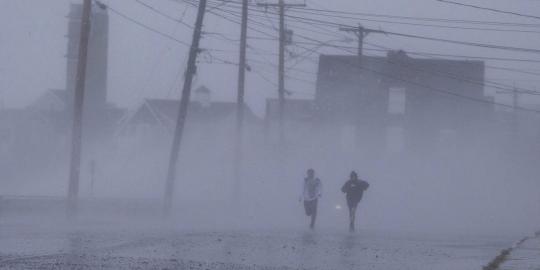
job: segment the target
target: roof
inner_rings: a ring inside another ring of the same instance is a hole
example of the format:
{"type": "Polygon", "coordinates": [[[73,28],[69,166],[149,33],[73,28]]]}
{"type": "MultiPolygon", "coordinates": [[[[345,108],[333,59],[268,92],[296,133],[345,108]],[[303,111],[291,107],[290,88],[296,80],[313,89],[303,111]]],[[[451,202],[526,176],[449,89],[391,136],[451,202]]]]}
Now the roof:
{"type": "MultiPolygon", "coordinates": [[[[178,115],[180,100],[164,99],[146,99],[143,103],[126,121],[130,124],[145,123],[162,125],[168,128],[173,127],[178,115]]],[[[217,122],[222,121],[236,113],[236,103],[230,102],[212,102],[207,106],[202,106],[199,102],[191,101],[188,107],[188,118],[191,120],[205,122],[217,122]]],[[[244,107],[246,121],[255,121],[258,119],[246,104],[244,107]]]]}
{"type": "Polygon", "coordinates": [[[370,91],[375,91],[382,85],[389,87],[404,87],[410,89],[436,88],[448,92],[454,92],[458,94],[466,94],[471,97],[484,98],[484,79],[485,67],[483,61],[471,60],[466,60],[411,58],[404,51],[388,52],[387,57],[377,56],[364,56],[360,57],[355,55],[320,55],[316,95],[316,100],[327,96],[350,91],[358,92],[363,88],[366,95],[371,95],[370,91]]]}
{"type": "Polygon", "coordinates": [[[333,72],[350,78],[350,74],[357,78],[359,73],[365,73],[370,75],[366,78],[380,78],[390,80],[406,75],[411,80],[420,75],[429,75],[425,77],[436,77],[448,80],[470,80],[474,79],[483,82],[484,78],[484,62],[476,60],[462,60],[423,58],[414,58],[410,57],[402,50],[397,52],[389,52],[386,57],[378,56],[364,56],[360,57],[355,55],[320,55],[318,79],[325,78],[325,73],[333,72]],[[358,67],[361,61],[363,67],[358,67]]]}

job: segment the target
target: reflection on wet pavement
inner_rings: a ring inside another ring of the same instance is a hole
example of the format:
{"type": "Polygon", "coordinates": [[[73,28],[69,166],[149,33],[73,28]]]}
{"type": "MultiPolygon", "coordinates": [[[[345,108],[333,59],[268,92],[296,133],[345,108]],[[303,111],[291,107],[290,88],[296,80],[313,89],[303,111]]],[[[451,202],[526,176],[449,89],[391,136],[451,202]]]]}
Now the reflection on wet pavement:
{"type": "Polygon", "coordinates": [[[262,232],[206,232],[148,231],[138,232],[96,231],[75,231],[51,233],[37,232],[20,233],[10,238],[4,229],[0,243],[0,269],[173,269],[401,269],[478,269],[507,243],[503,241],[464,239],[440,239],[431,241],[378,235],[366,232],[358,232],[354,234],[343,232],[302,231],[262,232]],[[4,243],[19,243],[12,247],[4,243]],[[46,247],[48,241],[51,245],[46,247]]]}

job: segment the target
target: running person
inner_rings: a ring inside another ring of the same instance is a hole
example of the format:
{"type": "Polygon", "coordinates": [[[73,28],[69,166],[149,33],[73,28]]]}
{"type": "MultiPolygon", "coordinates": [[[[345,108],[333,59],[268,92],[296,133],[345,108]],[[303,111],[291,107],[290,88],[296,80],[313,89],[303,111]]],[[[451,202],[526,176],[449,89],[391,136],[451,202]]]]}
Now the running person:
{"type": "Polygon", "coordinates": [[[307,171],[307,177],[304,179],[303,184],[302,192],[300,200],[304,202],[304,207],[306,215],[311,217],[310,228],[314,229],[317,214],[317,210],[318,198],[320,198],[322,194],[322,184],[320,179],[315,177],[315,172],[312,168],[307,171]]]}
{"type": "Polygon", "coordinates": [[[346,198],[349,211],[349,220],[350,218],[349,230],[354,233],[355,227],[355,217],[356,211],[358,204],[362,198],[364,191],[368,189],[369,185],[367,182],[359,179],[357,173],[353,170],[350,175],[350,179],[345,183],[341,189],[342,193],[346,193],[346,198]]]}

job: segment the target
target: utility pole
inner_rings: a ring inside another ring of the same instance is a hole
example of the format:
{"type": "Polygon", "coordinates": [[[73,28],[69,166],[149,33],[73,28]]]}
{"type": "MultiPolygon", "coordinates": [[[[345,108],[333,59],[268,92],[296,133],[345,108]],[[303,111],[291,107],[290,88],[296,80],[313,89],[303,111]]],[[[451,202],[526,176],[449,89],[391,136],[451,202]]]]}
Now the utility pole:
{"type": "Polygon", "coordinates": [[[279,27],[279,51],[278,82],[279,114],[279,120],[280,138],[284,137],[283,136],[283,118],[285,102],[285,71],[284,67],[285,63],[285,26],[284,17],[285,9],[284,0],[279,0],[279,20],[280,18],[279,27]]]}
{"type": "Polygon", "coordinates": [[[514,135],[517,135],[519,127],[518,121],[519,119],[517,112],[519,108],[519,95],[521,94],[536,95],[540,95],[540,93],[535,91],[520,89],[516,87],[515,82],[513,87],[512,90],[506,90],[496,91],[497,94],[511,94],[512,96],[512,106],[513,110],[512,119],[512,128],[514,135]]]}
{"type": "Polygon", "coordinates": [[[278,77],[278,89],[279,109],[278,116],[279,122],[280,136],[283,140],[283,124],[285,101],[285,49],[286,43],[285,20],[285,7],[305,7],[305,4],[286,4],[284,0],[280,0],[277,4],[262,3],[258,3],[257,6],[266,7],[264,8],[273,7],[278,7],[279,11],[279,54],[278,77]]]}
{"type": "Polygon", "coordinates": [[[198,10],[195,26],[192,39],[192,43],[190,50],[182,93],[174,135],[171,149],[164,195],[164,214],[169,215],[172,204],[172,200],[176,175],[176,168],[186,117],[191,93],[191,89],[193,77],[196,72],[196,62],[197,56],[200,50],[199,45],[202,31],[202,27],[207,1],[208,0],[200,0],[198,10]]]}
{"type": "Polygon", "coordinates": [[[347,32],[351,32],[357,35],[358,39],[358,56],[361,57],[363,56],[363,42],[367,35],[371,33],[382,33],[384,34],[385,32],[380,30],[370,29],[364,28],[364,27],[360,25],[357,27],[340,27],[339,30],[342,31],[347,32]]]}
{"type": "Polygon", "coordinates": [[[248,5],[248,0],[242,0],[242,18],[240,36],[240,46],[239,51],[240,51],[238,71],[238,80],[237,105],[236,130],[237,134],[236,138],[234,174],[236,186],[234,188],[234,197],[237,199],[239,190],[239,184],[242,177],[241,173],[242,165],[242,151],[244,116],[244,105],[245,83],[246,59],[247,35],[248,5]]]}
{"type": "Polygon", "coordinates": [[[512,106],[513,110],[513,121],[512,119],[513,125],[512,127],[514,135],[517,137],[518,133],[519,126],[518,121],[519,121],[517,112],[517,108],[519,103],[519,97],[518,90],[515,85],[515,82],[512,91],[512,96],[513,102],[512,106]]]}
{"type": "MultiPolygon", "coordinates": [[[[348,32],[352,33],[356,35],[358,39],[358,51],[357,53],[358,57],[357,64],[358,62],[358,67],[360,70],[362,69],[363,47],[364,40],[367,36],[368,34],[373,33],[385,33],[384,31],[364,28],[363,26],[359,24],[358,27],[340,27],[339,30],[341,31],[348,32]]],[[[359,128],[359,127],[356,122],[352,124],[356,126],[355,129],[355,137],[358,138],[359,128]]],[[[358,84],[361,88],[360,91],[362,91],[362,85],[360,82],[360,77],[358,77],[358,84]]]]}
{"type": "Polygon", "coordinates": [[[90,194],[93,198],[94,194],[94,189],[96,173],[96,162],[95,160],[91,160],[89,166],[90,166],[89,171],[90,169],[90,175],[91,179],[90,184],[90,194]]]}
{"type": "Polygon", "coordinates": [[[88,51],[88,47],[90,28],[91,0],[84,0],[82,13],[80,37],[78,53],[78,62],[76,80],[76,85],[74,99],[74,110],[72,132],[72,144],[69,177],[67,211],[68,217],[72,217],[77,214],[80,170],[82,141],[82,121],[86,75],[88,51]]]}

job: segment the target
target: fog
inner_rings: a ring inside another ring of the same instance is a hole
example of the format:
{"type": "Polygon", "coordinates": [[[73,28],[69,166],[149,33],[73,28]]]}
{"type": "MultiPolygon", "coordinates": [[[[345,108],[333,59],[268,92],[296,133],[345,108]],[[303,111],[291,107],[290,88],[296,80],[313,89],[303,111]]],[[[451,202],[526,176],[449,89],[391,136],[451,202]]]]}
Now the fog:
{"type": "MultiPolygon", "coordinates": [[[[410,235],[522,236],[536,231],[540,222],[540,106],[537,89],[537,59],[530,54],[455,45],[431,43],[394,36],[370,34],[362,57],[355,56],[356,36],[341,31],[337,34],[354,40],[339,48],[325,47],[325,31],[311,33],[300,30],[311,27],[297,22],[288,24],[295,31],[286,56],[285,103],[281,122],[277,94],[277,40],[249,40],[260,33],[248,30],[248,57],[244,119],[241,133],[237,125],[236,89],[238,41],[228,42],[229,36],[237,40],[238,25],[211,15],[212,8],[239,8],[238,3],[222,7],[211,0],[203,26],[203,37],[184,128],[174,182],[171,213],[164,212],[167,173],[189,51],[169,37],[191,44],[191,29],[171,22],[144,6],[117,1],[104,1],[105,9],[93,4],[93,19],[82,122],[82,149],[75,219],[66,215],[72,139],[76,63],[71,62],[78,45],[78,34],[70,38],[69,13],[75,2],[57,1],[43,5],[30,1],[2,0],[0,6],[4,26],[1,43],[0,98],[0,224],[45,224],[71,227],[76,220],[89,228],[114,227],[125,228],[158,224],[159,232],[179,230],[210,232],[290,232],[309,230],[301,195],[308,168],[322,181],[322,195],[318,202],[316,232],[346,232],[349,220],[346,197],[341,189],[352,171],[369,184],[356,213],[357,229],[371,237],[388,232],[410,235]],[[416,55],[417,51],[472,56],[468,58],[416,55]],[[527,59],[531,62],[496,62],[491,56],[527,59]],[[321,43],[302,47],[303,34],[321,43]],[[372,51],[371,41],[387,46],[383,51],[372,51]],[[36,15],[41,23],[27,21],[36,15]],[[124,13],[139,23],[122,18],[124,13]],[[140,24],[153,29],[153,33],[141,28],[140,24]],[[6,14],[6,9],[14,9],[18,13],[6,14]]],[[[335,5],[318,1],[314,8],[403,15],[489,21],[500,19],[494,14],[463,9],[463,13],[453,14],[438,4],[410,1],[429,16],[406,8],[408,1],[363,1],[338,1],[335,5]]],[[[409,27],[382,25],[385,30],[444,38],[530,48],[539,41],[529,36],[505,37],[486,31],[484,36],[423,29],[413,32],[409,27]]],[[[182,1],[142,1],[180,20],[191,27],[195,19],[195,8],[182,1]]],[[[258,22],[269,25],[262,30],[275,34],[276,13],[259,14],[258,22]]],[[[540,10],[534,1],[520,1],[519,12],[530,13],[540,10]]],[[[508,17],[507,22],[532,23],[528,19],[508,17]]],[[[381,30],[381,25],[366,20],[362,25],[381,30]]],[[[333,22],[357,25],[344,16],[333,22]]],[[[509,9],[513,6],[499,1],[496,8],[509,9]]]]}
{"type": "MultiPolygon", "coordinates": [[[[323,196],[320,203],[319,225],[323,228],[342,229],[346,223],[345,199],[340,189],[352,169],[372,185],[361,204],[359,218],[360,226],[375,230],[411,231],[417,232],[512,233],[534,230],[539,221],[537,213],[540,203],[538,196],[538,133],[523,132],[513,135],[499,122],[489,129],[474,128],[472,139],[451,142],[433,147],[421,143],[406,151],[393,151],[380,146],[380,140],[356,140],[337,126],[313,124],[297,128],[291,123],[284,131],[285,141],[281,143],[277,134],[260,123],[247,125],[244,136],[240,178],[236,180],[234,172],[234,117],[221,123],[199,124],[188,122],[186,135],[181,150],[175,192],[173,216],[177,217],[179,226],[221,229],[240,227],[257,228],[299,228],[305,225],[302,208],[298,201],[305,172],[309,168],[314,168],[323,185],[323,196]],[[336,209],[337,204],[344,208],[336,209]]],[[[161,218],[159,213],[163,194],[172,134],[157,127],[135,132],[121,130],[109,139],[84,143],[80,191],[82,200],[108,201],[113,198],[144,202],[141,210],[131,209],[136,213],[161,218]],[[94,186],[91,190],[92,175],[90,161],[95,161],[94,186]]],[[[4,145],[2,159],[2,195],[51,196],[64,197],[67,189],[69,142],[67,134],[49,137],[43,144],[45,133],[34,133],[16,138],[12,144],[4,145]]],[[[532,128],[538,118],[527,113],[520,114],[521,125],[532,128]]],[[[430,138],[418,138],[421,142],[430,138]]]]}

